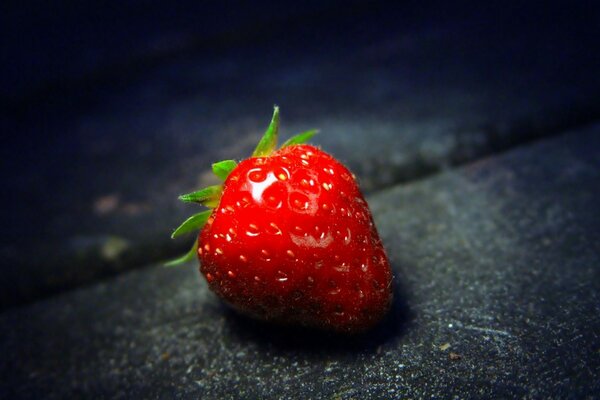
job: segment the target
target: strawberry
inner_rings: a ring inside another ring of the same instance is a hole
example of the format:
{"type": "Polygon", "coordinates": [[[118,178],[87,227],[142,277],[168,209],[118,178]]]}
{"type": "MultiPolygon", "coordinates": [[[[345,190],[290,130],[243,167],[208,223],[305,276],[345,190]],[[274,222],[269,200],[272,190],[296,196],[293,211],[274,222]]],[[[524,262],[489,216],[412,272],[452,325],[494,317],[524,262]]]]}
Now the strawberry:
{"type": "Polygon", "coordinates": [[[181,196],[182,201],[203,203],[211,209],[192,216],[174,232],[173,237],[201,228],[197,241],[187,255],[170,264],[178,264],[198,256],[201,265],[200,270],[212,291],[242,313],[261,319],[349,333],[362,332],[379,322],[388,310],[392,297],[391,284],[392,276],[388,260],[377,232],[369,209],[351,172],[333,157],[316,147],[304,143],[317,132],[309,131],[293,137],[276,150],[279,121],[278,109],[276,106],[271,124],[251,157],[237,164],[230,160],[214,164],[213,171],[224,180],[223,184],[181,196]]]}

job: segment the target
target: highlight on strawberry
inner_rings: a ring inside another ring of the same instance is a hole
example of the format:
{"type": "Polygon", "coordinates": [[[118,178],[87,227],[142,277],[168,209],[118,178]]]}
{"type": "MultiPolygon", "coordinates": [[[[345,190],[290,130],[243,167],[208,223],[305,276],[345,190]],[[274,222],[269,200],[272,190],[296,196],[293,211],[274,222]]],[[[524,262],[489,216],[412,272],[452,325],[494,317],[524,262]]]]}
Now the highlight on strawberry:
{"type": "Polygon", "coordinates": [[[278,147],[279,108],[275,106],[271,122],[251,157],[240,162],[225,160],[213,164],[212,171],[223,183],[179,196],[180,201],[199,204],[208,208],[185,220],[172,234],[173,238],[192,232],[200,231],[190,252],[166,265],[178,265],[198,257],[202,274],[213,292],[241,313],[263,320],[346,333],[362,332],[372,327],[383,318],[390,306],[392,298],[392,271],[370,211],[353,174],[337,160],[317,147],[305,144],[317,131],[312,130],[296,135],[278,147]]]}

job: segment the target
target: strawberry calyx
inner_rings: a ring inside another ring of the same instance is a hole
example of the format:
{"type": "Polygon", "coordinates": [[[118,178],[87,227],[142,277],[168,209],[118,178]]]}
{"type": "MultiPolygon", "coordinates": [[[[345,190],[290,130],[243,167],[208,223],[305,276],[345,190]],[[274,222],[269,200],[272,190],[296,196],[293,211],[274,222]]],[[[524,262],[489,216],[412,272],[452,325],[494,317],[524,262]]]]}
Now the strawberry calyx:
{"type": "MultiPolygon", "coordinates": [[[[217,185],[209,186],[200,190],[178,196],[178,199],[183,202],[190,203],[197,203],[209,209],[193,215],[187,219],[178,227],[172,232],[171,239],[188,233],[201,230],[209,219],[213,211],[219,204],[222,195],[223,185],[217,185]]],[[[253,152],[251,157],[267,157],[274,153],[277,149],[280,119],[278,106],[274,106],[273,114],[269,125],[267,129],[253,152]]],[[[224,160],[216,163],[212,164],[212,171],[218,178],[224,182],[230,174],[237,166],[236,160],[224,160]]],[[[297,134],[286,141],[279,149],[308,142],[318,131],[313,129],[297,134]]],[[[191,261],[196,257],[198,249],[198,239],[196,239],[191,249],[185,254],[173,260],[166,262],[164,266],[176,266],[191,261]]]]}
{"type": "Polygon", "coordinates": [[[198,249],[198,239],[196,239],[191,249],[185,254],[177,258],[164,263],[165,268],[166,267],[177,266],[188,262],[193,260],[196,257],[198,249]]]}
{"type": "Polygon", "coordinates": [[[274,110],[272,118],[270,123],[268,127],[263,136],[259,142],[252,155],[252,157],[259,157],[268,156],[273,153],[276,147],[278,139],[280,117],[279,119],[279,107],[274,105],[274,110]]]}
{"type": "Polygon", "coordinates": [[[209,209],[193,215],[187,219],[172,233],[171,238],[174,238],[186,233],[194,231],[200,227],[204,226],[213,210],[209,209]]]}
{"type": "Polygon", "coordinates": [[[229,174],[234,170],[237,165],[237,162],[233,160],[223,160],[212,165],[212,170],[215,175],[222,180],[225,181],[229,174]]]}
{"type": "Polygon", "coordinates": [[[183,202],[189,202],[198,203],[207,207],[212,208],[217,206],[221,196],[222,192],[222,185],[213,185],[197,191],[179,196],[178,199],[183,202]]]}

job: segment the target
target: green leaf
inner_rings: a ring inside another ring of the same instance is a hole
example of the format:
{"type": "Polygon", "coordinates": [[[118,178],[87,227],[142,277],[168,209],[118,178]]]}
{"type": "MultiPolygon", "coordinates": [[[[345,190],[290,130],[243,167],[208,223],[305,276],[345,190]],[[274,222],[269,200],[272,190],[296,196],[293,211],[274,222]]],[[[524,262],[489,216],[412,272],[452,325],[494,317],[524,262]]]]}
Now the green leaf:
{"type": "Polygon", "coordinates": [[[219,201],[222,191],[222,185],[213,185],[205,188],[191,193],[185,194],[179,196],[179,200],[186,202],[190,202],[199,203],[208,207],[215,208],[219,201]]]}
{"type": "Polygon", "coordinates": [[[298,134],[292,137],[282,144],[281,148],[287,147],[293,145],[303,144],[309,141],[314,135],[318,133],[318,130],[314,129],[313,129],[298,134]]]}
{"type": "Polygon", "coordinates": [[[212,168],[213,172],[216,176],[224,181],[237,165],[236,161],[232,160],[225,160],[212,164],[212,168]]]}
{"type": "Polygon", "coordinates": [[[257,157],[267,156],[271,154],[275,149],[277,144],[279,127],[279,107],[274,105],[274,110],[272,118],[268,128],[255,149],[252,156],[257,157]]]}
{"type": "Polygon", "coordinates": [[[165,267],[170,267],[179,265],[183,264],[192,260],[197,256],[198,246],[198,240],[197,238],[191,249],[185,254],[175,259],[169,261],[164,264],[165,267]]]}
{"type": "Polygon", "coordinates": [[[193,231],[202,228],[210,216],[213,210],[207,210],[196,214],[190,217],[185,221],[175,230],[171,236],[172,239],[186,233],[192,232],[193,231]]]}

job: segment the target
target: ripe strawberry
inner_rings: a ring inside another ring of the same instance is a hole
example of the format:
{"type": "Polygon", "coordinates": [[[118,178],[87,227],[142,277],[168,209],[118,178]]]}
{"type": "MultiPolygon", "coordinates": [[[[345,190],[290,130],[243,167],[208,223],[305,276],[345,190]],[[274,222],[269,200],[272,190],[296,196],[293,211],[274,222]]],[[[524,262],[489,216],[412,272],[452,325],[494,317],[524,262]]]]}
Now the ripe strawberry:
{"type": "Polygon", "coordinates": [[[314,135],[314,131],[305,132],[291,139],[275,152],[278,129],[278,110],[276,106],[270,126],[251,158],[237,165],[231,160],[212,165],[215,173],[225,180],[224,184],[182,196],[181,200],[198,202],[215,208],[193,216],[175,231],[174,236],[204,226],[191,252],[176,262],[186,261],[197,254],[201,264],[200,269],[212,290],[239,311],[256,318],[350,333],[364,331],[379,321],[388,310],[392,296],[391,287],[392,276],[388,261],[369,209],[351,173],[338,161],[318,148],[302,143],[314,135]]]}

